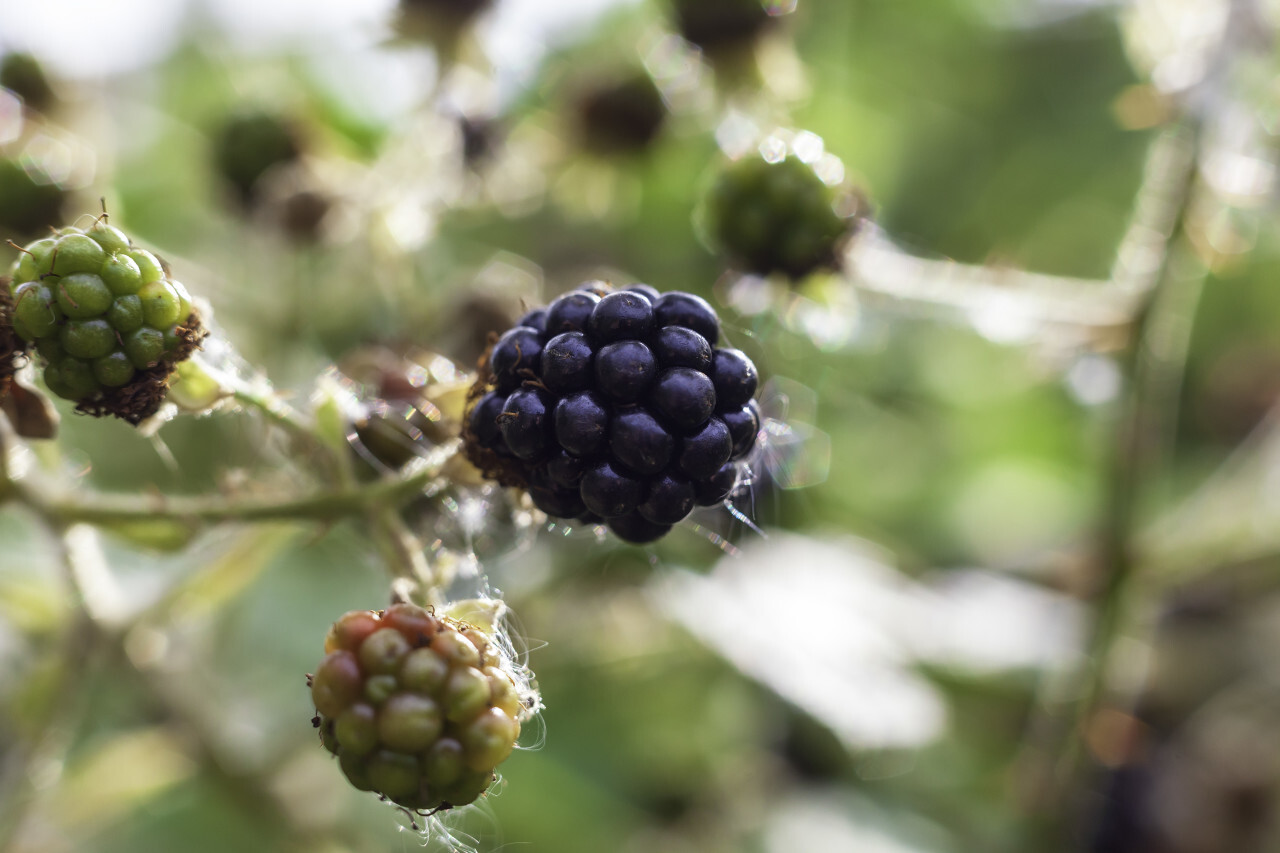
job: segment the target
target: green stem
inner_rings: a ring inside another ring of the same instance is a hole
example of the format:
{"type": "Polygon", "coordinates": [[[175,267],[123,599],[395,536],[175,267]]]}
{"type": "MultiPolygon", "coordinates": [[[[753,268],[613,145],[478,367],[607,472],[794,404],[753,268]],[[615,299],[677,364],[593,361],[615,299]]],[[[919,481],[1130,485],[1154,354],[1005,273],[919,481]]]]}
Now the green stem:
{"type": "Polygon", "coordinates": [[[100,643],[96,641],[97,630],[86,606],[86,598],[77,578],[72,549],[61,529],[51,529],[60,546],[61,560],[69,597],[74,604],[72,617],[65,629],[58,654],[59,662],[55,678],[31,699],[34,706],[25,709],[30,719],[36,721],[34,729],[19,740],[0,769],[0,850],[7,849],[21,825],[34,793],[31,787],[31,776],[38,766],[56,761],[64,754],[70,744],[72,732],[85,708],[86,697],[81,688],[84,680],[101,659],[100,643]]]}
{"type": "Polygon", "coordinates": [[[22,480],[11,482],[14,498],[32,508],[46,518],[63,525],[78,523],[105,525],[115,523],[166,520],[178,522],[203,522],[293,520],[332,521],[363,514],[376,505],[397,506],[419,494],[438,476],[440,464],[433,464],[401,477],[320,492],[300,498],[246,498],[230,499],[223,496],[169,497],[147,497],[134,495],[55,492],[22,480]]]}
{"type": "Polygon", "coordinates": [[[1126,390],[1105,471],[1105,494],[1095,560],[1101,580],[1083,688],[1059,763],[1059,780],[1068,783],[1077,776],[1081,760],[1083,730],[1108,693],[1117,642],[1132,622],[1140,577],[1134,548],[1139,502],[1149,490],[1152,473],[1167,460],[1173,438],[1171,419],[1176,408],[1189,346],[1189,323],[1207,271],[1196,258],[1184,229],[1198,167],[1199,129],[1192,125],[1185,156],[1176,161],[1175,186],[1168,200],[1175,205],[1161,261],[1145,300],[1135,319],[1132,341],[1121,364],[1126,390]],[[1168,330],[1182,321],[1181,335],[1170,335],[1168,330]]]}
{"type": "MultiPolygon", "coordinates": [[[[299,824],[271,787],[265,772],[232,772],[219,736],[204,720],[208,715],[184,700],[171,681],[154,670],[136,665],[125,650],[126,626],[99,619],[90,603],[90,591],[83,582],[98,569],[105,570],[105,558],[94,538],[73,538],[74,530],[49,525],[59,537],[65,573],[76,612],[74,631],[77,642],[66,650],[67,671],[62,683],[70,697],[76,694],[87,661],[108,658],[114,666],[124,669],[123,676],[134,678],[144,694],[162,711],[167,723],[179,731],[205,778],[212,779],[248,818],[254,821],[262,830],[294,838],[297,850],[310,850],[325,841],[320,832],[299,824]]],[[[68,701],[52,708],[46,730],[58,723],[64,728],[85,703],[68,701]]],[[[19,800],[13,807],[17,821],[0,825],[0,832],[17,830],[25,803],[19,800]]],[[[50,746],[36,753],[41,741],[33,741],[32,754],[51,754],[50,746]]],[[[51,746],[65,750],[66,739],[51,746]]]]}
{"type": "Polygon", "coordinates": [[[416,603],[438,607],[444,604],[442,592],[443,578],[438,577],[427,557],[422,543],[406,524],[394,505],[382,504],[370,507],[367,518],[373,540],[393,579],[393,596],[405,595],[416,603]],[[403,589],[398,582],[408,582],[403,589]]]}
{"type": "Polygon", "coordinates": [[[301,415],[274,394],[266,394],[246,386],[238,385],[232,389],[232,398],[242,406],[258,411],[271,423],[280,428],[309,448],[327,449],[324,443],[301,415]]]}

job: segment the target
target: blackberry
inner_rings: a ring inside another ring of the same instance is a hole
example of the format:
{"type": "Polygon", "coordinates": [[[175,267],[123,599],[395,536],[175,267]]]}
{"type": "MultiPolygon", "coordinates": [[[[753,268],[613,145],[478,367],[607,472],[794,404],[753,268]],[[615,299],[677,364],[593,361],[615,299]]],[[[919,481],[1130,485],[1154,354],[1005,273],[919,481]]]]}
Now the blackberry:
{"type": "Polygon", "coordinates": [[[441,55],[442,63],[451,64],[454,60],[463,37],[478,17],[487,11],[495,4],[495,0],[400,0],[398,18],[395,24],[397,30],[402,36],[431,43],[441,55]]]}
{"type": "Polygon", "coordinates": [[[666,421],[683,431],[699,429],[706,424],[716,407],[720,389],[706,374],[691,368],[677,367],[664,372],[656,382],[650,396],[651,405],[666,421]]]}
{"type": "Polygon", "coordinates": [[[680,292],[671,292],[661,295],[654,304],[655,323],[659,328],[675,326],[690,330],[700,335],[711,345],[717,344],[719,336],[719,321],[714,309],[702,298],[691,294],[680,292]]]}
{"type": "Polygon", "coordinates": [[[517,321],[516,325],[529,327],[533,328],[541,334],[545,332],[547,317],[547,310],[544,308],[537,308],[528,312],[517,321]]]}
{"type": "Polygon", "coordinates": [[[574,331],[581,332],[585,331],[587,322],[600,298],[597,294],[584,290],[578,290],[563,295],[552,302],[546,310],[543,334],[554,335],[574,331]]]}
{"type": "Polygon", "coordinates": [[[677,458],[677,466],[682,473],[694,480],[705,480],[711,478],[731,457],[734,447],[733,434],[723,419],[713,416],[698,432],[688,436],[683,439],[680,453],[677,458]]]}
{"type": "Polygon", "coordinates": [[[694,482],[696,502],[701,506],[711,506],[726,500],[738,483],[740,471],[736,464],[729,462],[724,465],[708,479],[694,482]]]}
{"type": "Polygon", "coordinates": [[[713,363],[713,350],[706,338],[691,329],[677,325],[669,325],[658,330],[651,343],[651,349],[660,367],[668,368],[685,367],[705,373],[709,373],[713,363]]]}
{"type": "Polygon", "coordinates": [[[714,387],[717,408],[721,411],[731,411],[744,405],[754,396],[758,383],[758,376],[754,365],[740,350],[724,348],[715,352],[712,370],[710,374],[714,387]]]}
{"type": "Polygon", "coordinates": [[[697,296],[676,292],[662,294],[646,284],[618,290],[599,282],[589,282],[529,313],[493,343],[472,392],[464,433],[467,456],[488,478],[527,491],[534,504],[550,517],[607,523],[618,537],[636,543],[655,541],[698,506],[723,502],[737,485],[743,462],[755,446],[761,420],[753,399],[759,376],[748,358],[737,350],[715,346],[720,337],[719,320],[710,305],[697,296]]]}
{"type": "Polygon", "coordinates": [[[260,109],[235,113],[227,117],[215,136],[213,148],[214,162],[217,173],[234,191],[239,203],[250,207],[258,199],[260,179],[272,168],[298,159],[302,152],[300,136],[291,123],[272,113],[260,109]]]}
{"type": "Polygon", "coordinates": [[[26,246],[11,268],[12,329],[20,339],[36,346],[46,386],[56,395],[76,402],[78,411],[97,416],[112,414],[135,425],[156,412],[164,397],[174,366],[197,348],[205,333],[185,287],[171,278],[156,256],[133,245],[128,237],[101,218],[85,229],[70,227],[26,246]]]}
{"type": "Polygon", "coordinates": [[[649,299],[640,292],[618,291],[603,297],[593,310],[588,320],[587,329],[593,340],[606,343],[624,340],[640,340],[646,337],[655,320],[653,306],[649,299]]]}
{"type": "Polygon", "coordinates": [[[20,367],[26,352],[27,343],[17,336],[12,327],[12,312],[13,304],[6,279],[0,279],[0,402],[3,402],[10,389],[14,375],[20,367]]]}
{"type": "Polygon", "coordinates": [[[604,447],[608,431],[610,407],[601,395],[593,391],[585,391],[562,398],[556,404],[554,412],[554,430],[557,443],[567,452],[583,458],[591,458],[604,447]]]}
{"type": "Polygon", "coordinates": [[[494,778],[494,769],[512,753],[525,710],[516,685],[493,644],[477,628],[410,604],[397,604],[381,612],[355,611],[345,614],[331,627],[325,642],[326,656],[309,682],[322,744],[339,759],[339,767],[357,789],[374,791],[411,810],[440,810],[469,804],[482,795],[494,778]]]}
{"type": "Polygon", "coordinates": [[[519,458],[528,461],[538,460],[545,456],[549,444],[553,439],[551,427],[552,423],[551,398],[547,392],[533,387],[522,387],[507,397],[502,412],[497,416],[502,436],[509,449],[519,458]]]}
{"type": "Polygon", "coordinates": [[[739,459],[749,453],[756,441],[761,422],[759,408],[756,401],[752,400],[738,410],[722,413],[720,417],[725,425],[731,440],[731,459],[739,459]]]}
{"type": "Polygon", "coordinates": [[[625,291],[639,293],[647,298],[652,302],[656,302],[661,296],[660,292],[655,288],[649,285],[641,283],[637,283],[624,288],[625,291]]]}
{"type": "Polygon", "coordinates": [[[62,210],[69,192],[35,166],[24,163],[22,158],[0,153],[0,238],[27,239],[63,221],[62,210]]]}
{"type": "Polygon", "coordinates": [[[655,524],[671,524],[678,523],[694,509],[696,494],[693,484],[688,480],[669,473],[665,473],[651,481],[646,499],[638,507],[639,514],[647,520],[655,524]]]}
{"type": "Polygon", "coordinates": [[[498,118],[462,115],[457,121],[462,142],[462,153],[463,163],[474,171],[479,171],[495,157],[501,142],[502,124],[498,118]]]}
{"type": "Polygon", "coordinates": [[[671,0],[674,22],[683,38],[706,51],[714,57],[722,52],[749,46],[760,37],[773,20],[770,8],[785,7],[783,3],[770,3],[763,0],[671,0]]]}
{"type": "Polygon", "coordinates": [[[649,412],[640,408],[618,411],[611,421],[609,443],[612,458],[625,469],[641,474],[657,474],[666,468],[674,451],[675,437],[649,412]]]}
{"type": "Polygon", "coordinates": [[[739,269],[760,274],[781,273],[795,280],[821,268],[838,268],[838,255],[842,242],[849,236],[857,220],[836,212],[839,191],[823,181],[810,165],[793,154],[774,160],[755,155],[727,164],[714,179],[698,210],[707,241],[739,269]]]}
{"type": "Polygon", "coordinates": [[[467,21],[486,11],[494,4],[494,0],[401,0],[401,8],[408,13],[417,13],[435,15],[457,20],[467,21]]]}
{"type": "Polygon", "coordinates": [[[646,544],[656,541],[666,535],[674,525],[654,523],[646,519],[638,512],[628,514],[609,519],[607,523],[610,530],[621,539],[636,544],[646,544]]]}
{"type": "Polygon", "coordinates": [[[654,142],[662,130],[667,117],[667,108],[661,93],[648,73],[642,70],[618,81],[597,84],[579,96],[577,107],[577,132],[585,149],[603,155],[622,155],[642,152],[654,142]]]}
{"type": "Polygon", "coordinates": [[[541,379],[550,391],[561,394],[588,389],[592,383],[592,374],[594,351],[586,334],[579,332],[565,332],[551,339],[541,353],[541,379]]]}
{"type": "Polygon", "coordinates": [[[632,512],[644,498],[645,482],[621,472],[616,469],[613,463],[605,461],[586,471],[580,484],[580,494],[588,510],[604,519],[614,518],[632,512]]]}
{"type": "Polygon", "coordinates": [[[56,96],[40,64],[32,55],[22,52],[7,53],[0,62],[0,86],[11,91],[22,99],[26,107],[40,113],[46,112],[56,103],[56,96]]]}
{"type": "Polygon", "coordinates": [[[539,366],[543,346],[541,334],[536,328],[517,326],[503,334],[491,350],[489,368],[496,380],[499,390],[510,391],[518,387],[526,376],[534,375],[539,366]]]}
{"type": "Polygon", "coordinates": [[[595,371],[597,385],[610,397],[618,403],[632,403],[638,401],[648,389],[656,373],[656,362],[650,349],[643,343],[637,340],[623,340],[604,345],[596,356],[595,371]]]}

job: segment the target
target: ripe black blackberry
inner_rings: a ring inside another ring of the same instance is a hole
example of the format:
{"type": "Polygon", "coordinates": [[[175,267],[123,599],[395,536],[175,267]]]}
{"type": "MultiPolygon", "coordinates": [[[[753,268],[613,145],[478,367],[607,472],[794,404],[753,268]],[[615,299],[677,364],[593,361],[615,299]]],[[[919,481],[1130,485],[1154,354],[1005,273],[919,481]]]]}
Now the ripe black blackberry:
{"type": "Polygon", "coordinates": [[[645,284],[617,290],[600,282],[588,282],[528,315],[493,342],[474,387],[464,430],[467,456],[489,479],[527,491],[535,504],[551,517],[605,523],[623,540],[642,544],[660,538],[697,507],[724,502],[739,481],[742,465],[756,444],[761,419],[753,397],[759,380],[753,363],[738,350],[719,346],[719,318],[702,298],[681,292],[661,294],[645,284]]]}

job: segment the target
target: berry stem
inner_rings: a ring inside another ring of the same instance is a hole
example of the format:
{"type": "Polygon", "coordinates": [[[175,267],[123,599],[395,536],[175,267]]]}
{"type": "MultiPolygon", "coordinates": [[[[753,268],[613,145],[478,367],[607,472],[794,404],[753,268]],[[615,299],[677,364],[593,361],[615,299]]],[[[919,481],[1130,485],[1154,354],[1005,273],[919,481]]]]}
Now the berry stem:
{"type": "Polygon", "coordinates": [[[270,422],[300,441],[304,446],[321,449],[327,454],[328,450],[323,440],[318,437],[314,428],[307,422],[303,416],[283,401],[278,395],[237,383],[232,388],[232,397],[237,403],[246,408],[258,411],[270,422]]]}
{"type": "Polygon", "coordinates": [[[406,524],[393,503],[379,502],[369,506],[367,519],[374,542],[393,579],[393,590],[396,595],[423,605],[443,607],[445,600],[443,596],[444,578],[439,576],[427,558],[422,543],[406,524]]]}

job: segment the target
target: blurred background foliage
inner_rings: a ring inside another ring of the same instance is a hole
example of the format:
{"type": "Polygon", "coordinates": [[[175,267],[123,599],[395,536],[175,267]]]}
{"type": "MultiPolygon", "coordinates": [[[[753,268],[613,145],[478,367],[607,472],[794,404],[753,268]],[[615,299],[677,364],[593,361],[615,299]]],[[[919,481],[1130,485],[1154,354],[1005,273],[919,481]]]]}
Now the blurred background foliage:
{"type": "MultiPolygon", "coordinates": [[[[819,278],[761,312],[730,308],[734,279],[699,239],[692,212],[734,125],[799,127],[820,135],[871,204],[876,230],[916,257],[1059,276],[1083,303],[1115,269],[1156,140],[1183,114],[1219,140],[1196,150],[1202,181],[1229,153],[1273,179],[1277,77],[1266,49],[1218,75],[1207,102],[1165,85],[1136,45],[1196,13],[1202,30],[1254,3],[1149,1],[1132,6],[1047,0],[802,0],[760,49],[760,79],[737,90],[671,43],[661,3],[500,3],[461,44],[436,51],[396,31],[393,2],[100,4],[0,4],[0,53],[34,53],[50,84],[0,108],[0,231],[20,241],[49,223],[22,221],[55,193],[64,220],[106,208],[137,241],[156,248],[213,307],[224,338],[303,407],[317,376],[364,344],[426,347],[471,365],[491,331],[589,276],[696,292],[721,306],[729,338],[775,378],[765,408],[791,427],[765,458],[748,508],[766,537],[723,515],[643,550],[556,529],[533,538],[497,528],[476,553],[512,608],[547,708],[484,805],[447,822],[477,850],[620,851],[1260,851],[1277,849],[1276,689],[1277,447],[1267,415],[1280,395],[1280,253],[1271,183],[1219,200],[1189,251],[1204,288],[1172,314],[1188,345],[1153,431],[1173,436],[1123,509],[1143,555],[1144,581],[1109,593],[1097,542],[1115,522],[1115,457],[1129,452],[1120,427],[1132,386],[1132,328],[1068,347],[983,326],[981,296],[957,313],[922,301],[871,298],[848,281],[819,278]],[[581,107],[591,88],[650,69],[670,110],[649,141],[630,150],[589,145],[581,107]],[[233,115],[282,121],[276,161],[252,187],[228,184],[216,171],[233,115]],[[1099,649],[1088,640],[1112,593],[1130,599],[1129,621],[1099,649]],[[1119,661],[1103,702],[1076,721],[1090,673],[1119,661]],[[791,320],[815,306],[841,334],[812,335],[791,320]]],[[[368,851],[416,847],[391,810],[349,788],[313,736],[303,674],[316,666],[326,626],[344,610],[384,606],[387,575],[355,524],[216,528],[176,552],[102,535],[109,570],[90,591],[87,611],[121,627],[117,642],[84,650],[86,610],[74,604],[54,542],[20,510],[0,514],[0,841],[14,851],[368,851]]],[[[308,481],[265,423],[232,411],[172,420],[155,438],[64,412],[58,443],[31,443],[42,463],[103,491],[179,493],[308,481]]]]}

